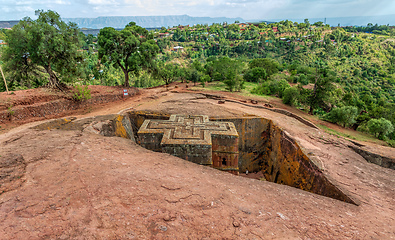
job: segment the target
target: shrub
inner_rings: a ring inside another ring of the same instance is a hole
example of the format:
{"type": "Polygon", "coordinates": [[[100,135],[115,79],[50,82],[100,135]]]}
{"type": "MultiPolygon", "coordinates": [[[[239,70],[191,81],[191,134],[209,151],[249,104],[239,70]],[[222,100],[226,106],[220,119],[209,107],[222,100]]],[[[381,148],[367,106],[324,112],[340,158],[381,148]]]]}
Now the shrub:
{"type": "Polygon", "coordinates": [[[265,82],[255,88],[250,92],[254,94],[265,95],[275,95],[281,98],[282,98],[284,90],[290,87],[289,83],[284,79],[276,79],[269,81],[265,82]]]}
{"type": "Polygon", "coordinates": [[[389,146],[395,148],[395,140],[388,140],[386,141],[389,146]]]}
{"type": "Polygon", "coordinates": [[[289,87],[284,90],[282,100],[284,104],[291,105],[291,106],[295,105],[297,97],[297,96],[299,93],[298,89],[295,87],[289,87]]]}
{"type": "Polygon", "coordinates": [[[206,74],[202,76],[201,75],[200,80],[201,82],[203,87],[205,87],[205,83],[210,81],[211,79],[209,75],[206,74]]]}
{"type": "Polygon", "coordinates": [[[8,116],[11,121],[12,117],[15,113],[16,112],[12,109],[13,105],[12,104],[8,106],[8,116]]]}
{"type": "Polygon", "coordinates": [[[146,88],[151,87],[158,86],[163,84],[163,80],[160,78],[156,78],[152,77],[152,75],[145,72],[144,73],[134,79],[133,86],[135,87],[142,88],[146,88]]]}
{"type": "Polygon", "coordinates": [[[324,116],[324,120],[344,126],[342,127],[350,126],[356,122],[356,118],[358,114],[358,110],[356,107],[352,106],[345,106],[343,107],[337,108],[333,108],[329,113],[324,116]]]}
{"type": "Polygon", "coordinates": [[[290,87],[289,83],[284,79],[280,79],[282,80],[273,80],[270,86],[272,94],[274,94],[281,98],[282,98],[283,94],[283,93],[285,89],[290,87]]]}
{"type": "Polygon", "coordinates": [[[74,91],[73,99],[78,102],[83,102],[81,101],[87,100],[91,98],[91,94],[89,88],[88,90],[88,86],[86,86],[83,88],[80,86],[76,86],[75,88],[74,86],[75,93],[74,91]]]}
{"type": "Polygon", "coordinates": [[[191,81],[195,84],[194,85],[196,85],[196,83],[200,81],[201,73],[196,70],[191,70],[189,77],[188,81],[189,80],[191,81]]]}
{"type": "Polygon", "coordinates": [[[223,82],[226,86],[225,89],[231,92],[236,91],[241,91],[243,88],[244,90],[244,83],[245,83],[243,79],[240,75],[232,76],[234,75],[229,74],[223,82]]]}
{"type": "Polygon", "coordinates": [[[299,81],[298,79],[299,83],[301,83],[303,85],[307,85],[309,82],[308,77],[307,79],[306,75],[302,74],[299,76],[299,81]]]}
{"type": "Polygon", "coordinates": [[[264,68],[260,67],[256,67],[251,69],[250,69],[245,73],[243,77],[245,81],[250,82],[259,82],[267,78],[266,70],[264,68]]]}
{"type": "Polygon", "coordinates": [[[381,119],[372,119],[367,122],[367,128],[368,128],[370,133],[371,133],[380,139],[384,140],[386,136],[394,131],[394,128],[391,122],[388,120],[384,118],[379,118],[381,119]]]}

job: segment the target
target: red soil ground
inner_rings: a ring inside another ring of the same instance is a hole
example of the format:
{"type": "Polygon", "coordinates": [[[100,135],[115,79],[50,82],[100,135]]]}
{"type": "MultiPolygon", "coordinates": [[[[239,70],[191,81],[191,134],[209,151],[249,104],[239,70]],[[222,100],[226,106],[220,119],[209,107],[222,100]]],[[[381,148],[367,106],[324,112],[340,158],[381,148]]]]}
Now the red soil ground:
{"type": "MultiPolygon", "coordinates": [[[[188,93],[184,83],[176,88],[174,84],[168,88],[162,87],[144,90],[132,97],[108,103],[86,105],[82,108],[55,114],[48,113],[45,117],[7,120],[1,122],[0,149],[0,159],[3,165],[14,169],[12,176],[0,173],[14,179],[0,196],[0,239],[395,239],[395,187],[394,170],[381,167],[367,162],[347,146],[347,140],[330,135],[319,129],[311,128],[293,118],[268,110],[251,107],[232,102],[218,105],[218,100],[209,99],[196,92],[188,93]],[[205,114],[212,116],[236,116],[251,114],[271,119],[293,137],[309,155],[314,157],[325,173],[361,203],[357,206],[321,196],[283,185],[235,176],[230,174],[194,164],[166,154],[151,152],[126,139],[107,137],[79,131],[48,130],[44,131],[35,130],[28,128],[39,123],[33,121],[66,116],[81,118],[122,112],[128,109],[160,111],[168,113],[205,114]]],[[[36,99],[59,99],[63,96],[40,89],[17,92],[13,95],[0,94],[0,101],[12,102],[16,110],[24,103],[36,99]]],[[[392,149],[367,143],[377,149],[381,149],[390,155],[395,154],[392,149]]],[[[231,93],[215,92],[227,98],[242,98],[231,93]]],[[[97,86],[99,96],[110,88],[97,86]]],[[[289,109],[312,121],[311,117],[297,110],[289,109]]],[[[115,95],[123,89],[112,88],[115,95]]],[[[263,104],[262,99],[257,97],[258,105],[263,104]]],[[[272,102],[276,107],[283,106],[277,102],[272,102]]],[[[96,86],[92,86],[93,93],[96,86]]]]}

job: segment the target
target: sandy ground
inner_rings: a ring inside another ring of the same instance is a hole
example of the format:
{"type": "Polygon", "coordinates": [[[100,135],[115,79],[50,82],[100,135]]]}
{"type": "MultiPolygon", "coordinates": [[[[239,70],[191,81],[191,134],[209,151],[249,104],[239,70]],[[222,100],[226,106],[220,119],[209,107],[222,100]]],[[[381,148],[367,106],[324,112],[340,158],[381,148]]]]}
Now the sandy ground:
{"type": "Polygon", "coordinates": [[[85,114],[72,114],[78,118],[121,112],[125,110],[146,110],[187,114],[206,114],[210,116],[237,116],[249,114],[271,119],[297,140],[309,155],[314,156],[328,175],[361,203],[357,206],[321,196],[283,185],[236,176],[191,163],[166,154],[151,152],[126,139],[107,137],[76,131],[62,131],[58,130],[40,131],[27,128],[38,123],[20,126],[0,135],[0,159],[11,162],[8,167],[19,173],[0,197],[0,239],[395,239],[395,171],[368,163],[360,156],[348,148],[346,140],[329,135],[322,131],[308,127],[295,119],[270,111],[228,102],[220,104],[215,100],[205,98],[200,94],[171,92],[178,89],[157,88],[144,91],[138,96],[104,106],[85,114]]]}

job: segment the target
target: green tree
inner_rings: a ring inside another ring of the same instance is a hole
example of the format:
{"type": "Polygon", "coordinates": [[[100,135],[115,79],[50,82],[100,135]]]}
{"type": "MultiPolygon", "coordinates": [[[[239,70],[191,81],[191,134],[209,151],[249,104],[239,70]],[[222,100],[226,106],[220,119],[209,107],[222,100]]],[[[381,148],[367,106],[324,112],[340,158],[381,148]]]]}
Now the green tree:
{"type": "Polygon", "coordinates": [[[259,67],[265,69],[267,76],[268,77],[278,72],[279,70],[279,65],[275,60],[267,58],[256,58],[258,59],[253,59],[249,64],[249,68],[251,69],[259,67]]]}
{"type": "Polygon", "coordinates": [[[264,68],[260,67],[257,67],[250,69],[245,73],[243,77],[245,81],[250,82],[259,82],[266,79],[267,77],[266,71],[264,68]]]}
{"type": "Polygon", "coordinates": [[[291,106],[295,105],[297,98],[297,97],[299,94],[299,92],[297,88],[295,87],[288,87],[283,91],[283,95],[282,100],[284,104],[291,105],[291,106]]]}
{"type": "Polygon", "coordinates": [[[210,77],[216,81],[223,81],[227,78],[226,77],[229,72],[234,71],[236,75],[237,74],[239,73],[241,69],[241,65],[239,61],[231,59],[232,58],[226,57],[222,57],[218,59],[210,59],[206,60],[208,61],[205,68],[210,77]]]}
{"type": "Polygon", "coordinates": [[[356,107],[350,106],[343,106],[345,107],[335,108],[333,109],[327,114],[324,117],[325,120],[334,123],[336,123],[343,126],[343,127],[350,126],[356,122],[356,119],[358,115],[358,110],[356,107]]]}
{"type": "Polygon", "coordinates": [[[233,69],[226,73],[225,78],[223,81],[226,86],[226,90],[230,91],[231,92],[235,91],[239,91],[244,88],[244,82],[243,78],[239,75],[237,74],[237,70],[233,69]]]}
{"type": "Polygon", "coordinates": [[[174,81],[174,80],[178,75],[178,68],[177,66],[170,63],[164,65],[163,64],[158,67],[158,74],[159,76],[165,83],[167,85],[174,81]]]}
{"type": "Polygon", "coordinates": [[[383,140],[386,136],[394,131],[394,128],[391,122],[388,120],[384,118],[379,118],[381,119],[372,119],[367,122],[367,126],[369,130],[369,132],[373,134],[380,139],[382,139],[383,140]]]}
{"type": "Polygon", "coordinates": [[[309,113],[312,114],[315,108],[320,107],[324,109],[328,107],[326,102],[329,98],[330,97],[330,93],[334,88],[333,84],[335,77],[334,78],[334,73],[323,67],[324,63],[322,62],[316,62],[316,72],[314,78],[314,87],[309,98],[309,104],[310,106],[309,113]]]}
{"type": "Polygon", "coordinates": [[[5,63],[5,69],[14,73],[22,82],[29,79],[29,73],[39,77],[39,72],[44,72],[48,78],[48,86],[53,87],[62,88],[58,83],[70,80],[82,73],[81,69],[82,61],[82,54],[78,51],[82,45],[79,36],[79,29],[75,23],[66,23],[62,21],[58,13],[49,10],[48,12],[39,11],[39,15],[37,20],[33,20],[27,17],[22,20],[11,30],[6,38],[8,45],[4,50],[3,59],[5,63]]]}
{"type": "Polygon", "coordinates": [[[307,28],[311,27],[310,26],[310,23],[308,19],[304,19],[304,23],[305,23],[307,28]]]}
{"type": "Polygon", "coordinates": [[[194,84],[195,86],[196,84],[196,83],[200,81],[201,74],[195,69],[191,69],[190,72],[189,76],[189,80],[193,82],[194,84]]]}
{"type": "Polygon", "coordinates": [[[143,69],[154,69],[154,59],[159,51],[159,48],[153,39],[153,36],[146,29],[136,25],[134,22],[130,22],[123,30],[118,31],[111,27],[108,27],[101,29],[98,37],[99,53],[99,57],[103,63],[107,62],[112,64],[114,67],[121,68],[124,74],[125,79],[124,84],[125,88],[130,86],[129,79],[129,73],[139,76],[140,71],[143,69]]]}
{"type": "Polygon", "coordinates": [[[0,40],[4,40],[5,39],[5,35],[1,30],[0,32],[0,40]]]}
{"type": "Polygon", "coordinates": [[[205,74],[200,77],[200,83],[201,81],[203,88],[205,85],[205,83],[210,81],[211,80],[209,75],[205,74]]]}

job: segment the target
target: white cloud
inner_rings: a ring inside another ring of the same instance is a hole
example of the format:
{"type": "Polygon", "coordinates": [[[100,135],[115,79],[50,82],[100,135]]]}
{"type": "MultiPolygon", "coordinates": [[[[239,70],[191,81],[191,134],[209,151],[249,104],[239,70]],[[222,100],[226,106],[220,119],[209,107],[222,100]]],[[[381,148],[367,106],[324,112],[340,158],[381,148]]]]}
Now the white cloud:
{"type": "Polygon", "coordinates": [[[69,5],[71,4],[70,1],[56,0],[38,0],[36,1],[17,1],[16,0],[15,5],[30,5],[28,6],[37,5],[53,4],[64,5],[69,5]]]}
{"type": "Polygon", "coordinates": [[[57,11],[63,18],[81,17],[118,16],[171,15],[180,15],[187,14],[193,16],[228,17],[241,17],[245,19],[266,19],[299,18],[328,17],[391,14],[395,13],[395,0],[380,0],[376,1],[368,0],[19,0],[0,0],[0,20],[20,19],[25,16],[34,17],[34,10],[38,9],[51,10],[57,11]]]}
{"type": "Polygon", "coordinates": [[[94,5],[119,5],[119,3],[115,0],[88,0],[88,3],[94,5]]]}

